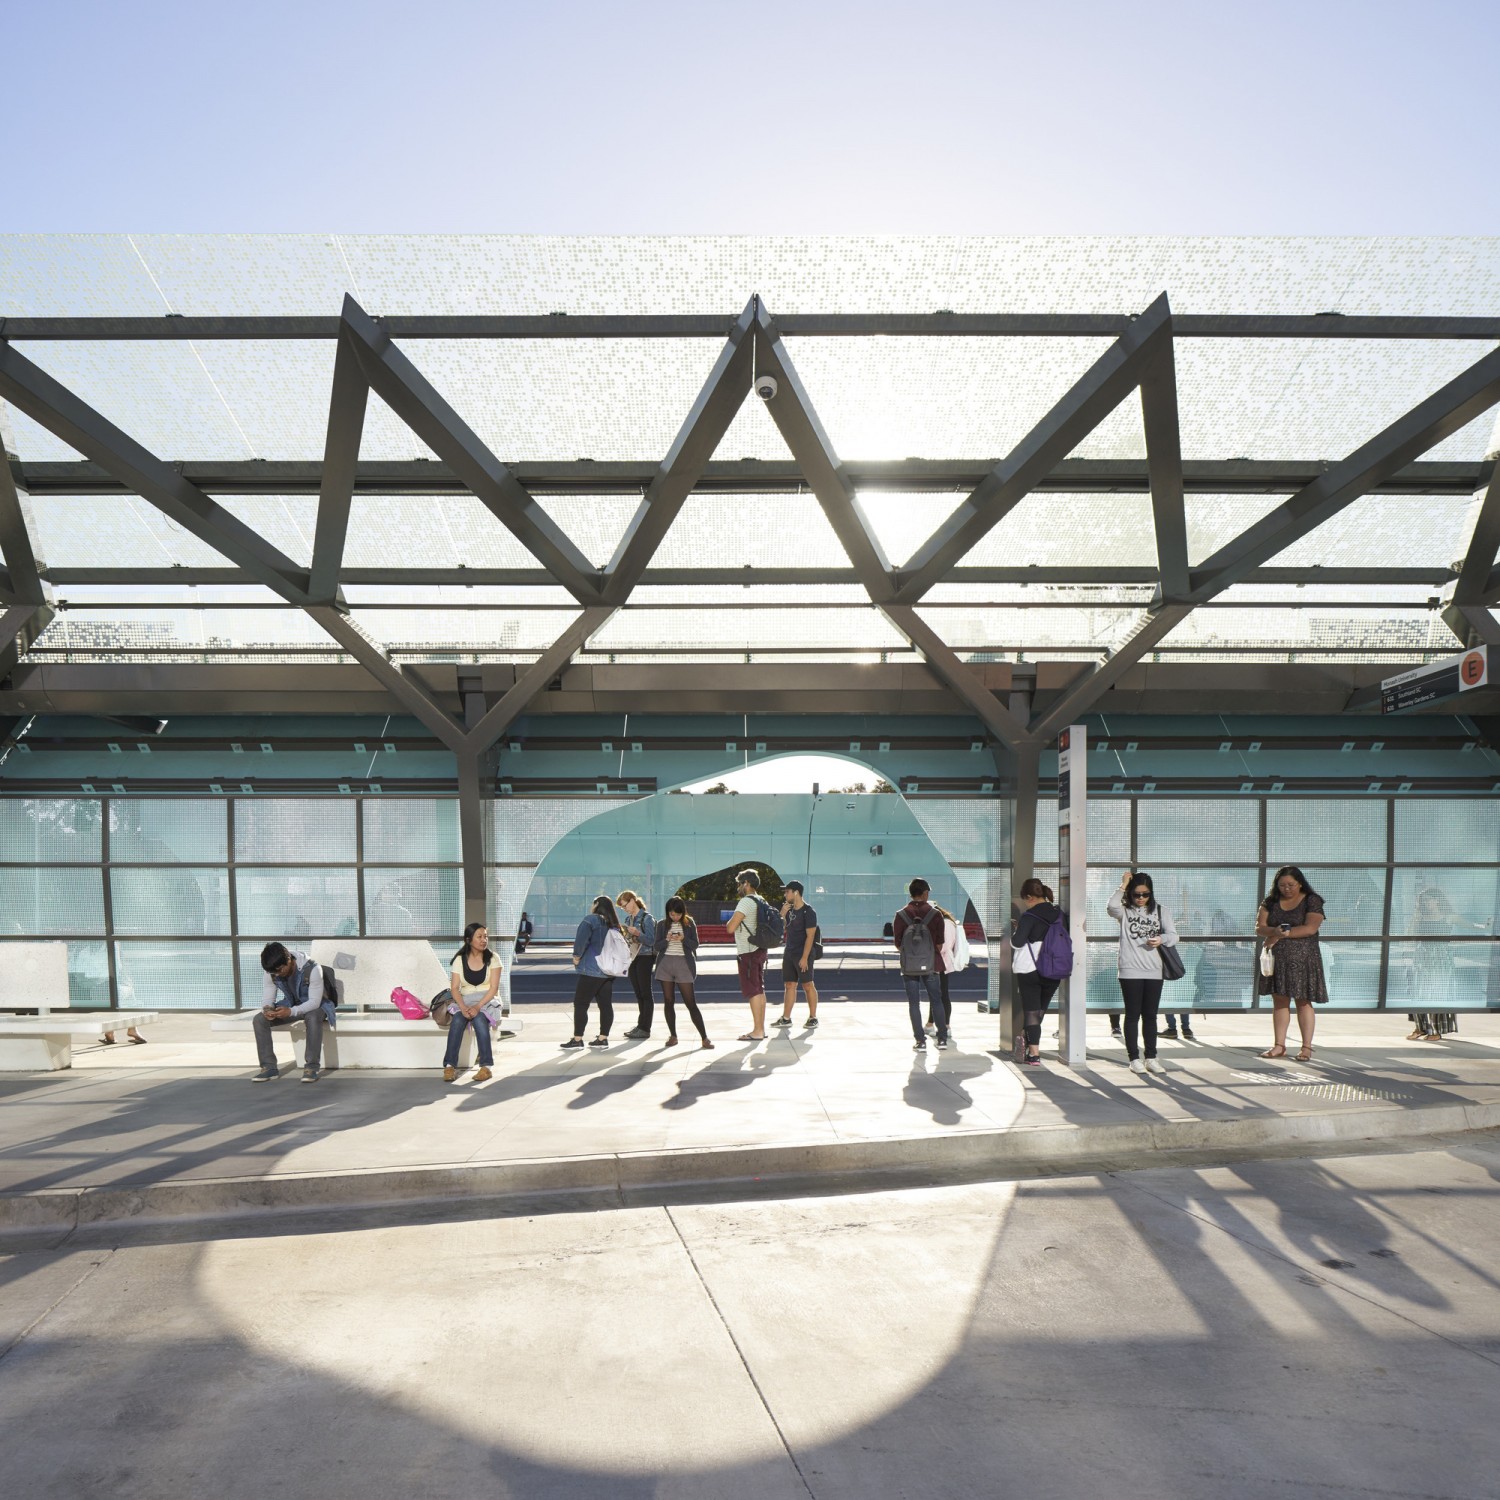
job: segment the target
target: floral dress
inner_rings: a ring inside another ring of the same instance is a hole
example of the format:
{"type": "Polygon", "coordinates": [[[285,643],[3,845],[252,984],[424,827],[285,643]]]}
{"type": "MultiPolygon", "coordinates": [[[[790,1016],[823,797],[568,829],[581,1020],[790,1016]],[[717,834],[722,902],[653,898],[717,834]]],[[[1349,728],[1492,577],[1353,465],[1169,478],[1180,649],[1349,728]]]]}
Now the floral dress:
{"type": "MultiPolygon", "coordinates": [[[[1307,937],[1282,938],[1271,948],[1275,968],[1271,976],[1258,975],[1258,993],[1262,995],[1281,995],[1317,1004],[1326,1003],[1329,998],[1321,956],[1319,936],[1315,933],[1307,937]]],[[[1278,898],[1274,896],[1264,903],[1268,926],[1303,926],[1309,915],[1325,911],[1322,897],[1305,895],[1297,905],[1289,909],[1283,908],[1278,898]]]]}

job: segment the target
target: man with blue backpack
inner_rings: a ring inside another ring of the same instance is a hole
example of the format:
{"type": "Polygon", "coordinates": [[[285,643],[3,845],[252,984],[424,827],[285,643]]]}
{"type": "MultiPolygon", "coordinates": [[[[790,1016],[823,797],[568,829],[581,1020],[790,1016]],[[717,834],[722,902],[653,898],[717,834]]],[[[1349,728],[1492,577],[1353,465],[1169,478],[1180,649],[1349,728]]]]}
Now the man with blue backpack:
{"type": "Polygon", "coordinates": [[[738,873],[736,880],[739,900],[726,928],[735,940],[738,975],[742,995],[749,1003],[752,1015],[752,1031],[739,1037],[741,1041],[756,1042],[766,1039],[765,1024],[766,999],[764,981],[764,970],[769,949],[781,945],[784,934],[784,924],[780,913],[759,895],[760,877],[756,870],[747,868],[738,873]]]}
{"type": "Polygon", "coordinates": [[[915,1044],[914,1051],[926,1052],[927,1044],[922,1018],[922,995],[925,990],[934,1015],[942,1019],[936,1042],[938,1050],[946,1050],[949,1041],[947,1008],[942,1004],[939,975],[943,972],[944,917],[929,901],[930,885],[924,879],[914,878],[909,885],[910,903],[895,914],[892,926],[893,939],[899,955],[900,969],[906,992],[915,1044]]]}

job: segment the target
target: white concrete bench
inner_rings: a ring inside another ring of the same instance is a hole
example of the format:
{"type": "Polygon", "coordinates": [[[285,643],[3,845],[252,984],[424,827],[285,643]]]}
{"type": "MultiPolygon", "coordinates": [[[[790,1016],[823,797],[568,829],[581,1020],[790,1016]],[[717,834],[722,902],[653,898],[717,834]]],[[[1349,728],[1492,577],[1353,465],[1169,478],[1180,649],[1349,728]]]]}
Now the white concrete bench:
{"type": "MultiPolygon", "coordinates": [[[[419,1069],[441,1067],[446,1034],[428,1020],[408,1021],[390,1004],[390,991],[401,985],[425,1001],[448,986],[449,976],[429,944],[421,940],[344,938],[314,941],[308,957],[333,969],[340,1013],[335,1026],[323,1030],[323,1065],[328,1068],[419,1069]],[[358,1008],[354,1014],[346,1013],[345,1006],[358,1008]]],[[[211,1030],[248,1033],[258,1007],[258,997],[246,996],[247,1010],[211,1021],[211,1030]]],[[[286,1036],[292,1045],[294,1063],[300,1064],[304,1056],[305,1028],[300,1022],[276,1028],[272,1036],[286,1036]]],[[[508,1014],[496,1041],[519,1034],[524,1023],[508,1014]]],[[[471,1031],[465,1035],[460,1061],[466,1066],[473,1060],[474,1044],[471,1031]]]]}
{"type": "Polygon", "coordinates": [[[79,1036],[97,1039],[107,1032],[150,1024],[159,1019],[158,1013],[116,1011],[74,1012],[70,1015],[54,1012],[41,1016],[0,1016],[0,1072],[61,1070],[72,1067],[72,1039],[79,1036]]]}

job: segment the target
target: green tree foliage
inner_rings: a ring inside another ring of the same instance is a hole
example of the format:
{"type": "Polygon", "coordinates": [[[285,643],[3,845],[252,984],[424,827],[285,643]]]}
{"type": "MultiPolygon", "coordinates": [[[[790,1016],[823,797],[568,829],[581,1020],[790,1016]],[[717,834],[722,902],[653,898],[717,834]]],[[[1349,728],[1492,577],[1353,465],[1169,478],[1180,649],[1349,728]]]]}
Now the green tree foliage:
{"type": "Polygon", "coordinates": [[[683,884],[675,894],[686,900],[715,900],[730,906],[739,898],[735,879],[740,870],[749,868],[757,871],[761,882],[759,893],[768,903],[779,906],[784,899],[785,893],[782,879],[776,871],[768,865],[753,860],[742,862],[696,878],[683,884]]]}

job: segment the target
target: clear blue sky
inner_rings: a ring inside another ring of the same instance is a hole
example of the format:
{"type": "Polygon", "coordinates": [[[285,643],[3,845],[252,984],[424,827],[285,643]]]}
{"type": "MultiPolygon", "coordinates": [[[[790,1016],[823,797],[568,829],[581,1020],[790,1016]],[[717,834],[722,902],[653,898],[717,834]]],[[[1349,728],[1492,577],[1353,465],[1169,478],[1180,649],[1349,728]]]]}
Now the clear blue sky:
{"type": "Polygon", "coordinates": [[[0,42],[5,52],[0,231],[468,230],[501,232],[1492,233],[1499,231],[1498,0],[1207,0],[848,3],[841,0],[520,4],[497,0],[0,0],[0,42]]]}

